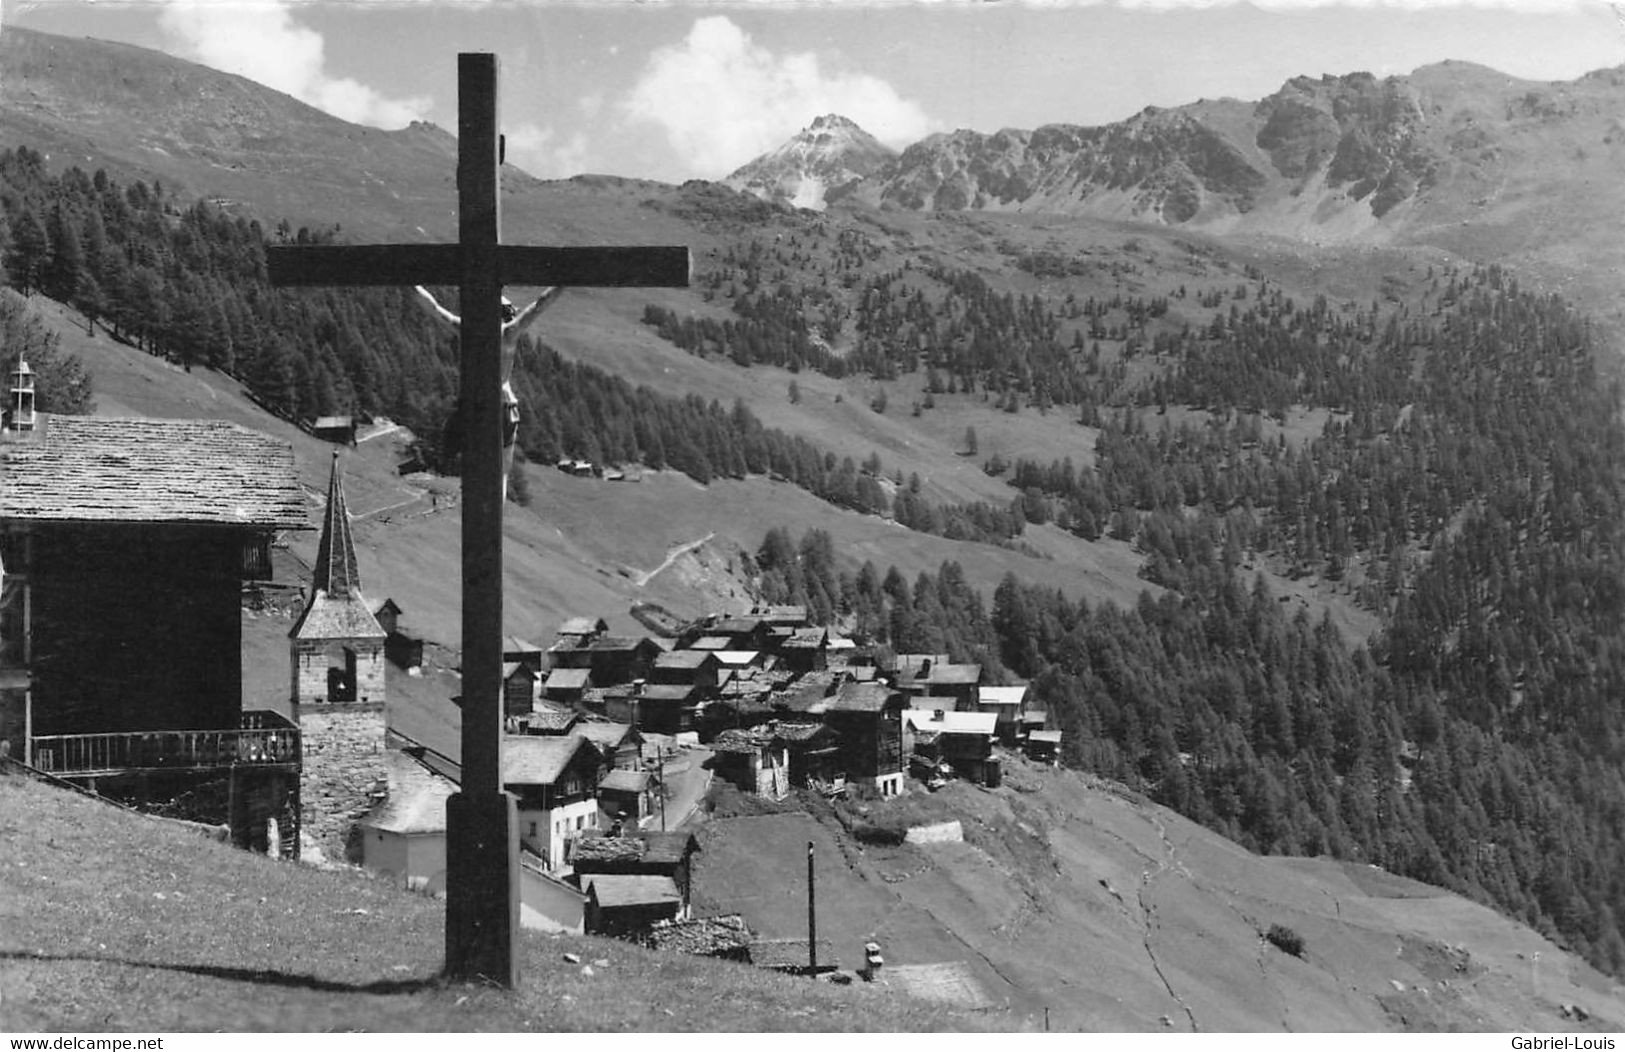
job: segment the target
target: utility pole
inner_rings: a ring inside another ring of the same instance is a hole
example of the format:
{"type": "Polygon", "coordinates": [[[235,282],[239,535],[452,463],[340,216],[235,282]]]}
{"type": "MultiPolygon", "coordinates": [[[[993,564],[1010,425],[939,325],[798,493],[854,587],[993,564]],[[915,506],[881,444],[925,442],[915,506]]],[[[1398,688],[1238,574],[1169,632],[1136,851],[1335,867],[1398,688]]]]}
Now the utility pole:
{"type": "Polygon", "coordinates": [[[809,840],[807,848],[808,894],[808,935],[809,973],[815,976],[817,971],[817,953],[814,848],[813,842],[809,840]]]}

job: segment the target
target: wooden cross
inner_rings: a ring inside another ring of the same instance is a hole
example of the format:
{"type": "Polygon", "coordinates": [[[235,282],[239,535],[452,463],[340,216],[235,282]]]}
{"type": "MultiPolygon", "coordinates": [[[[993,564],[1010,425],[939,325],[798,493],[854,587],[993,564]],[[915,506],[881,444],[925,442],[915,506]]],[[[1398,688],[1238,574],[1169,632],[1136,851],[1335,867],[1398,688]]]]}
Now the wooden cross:
{"type": "Polygon", "coordinates": [[[461,791],[447,802],[446,972],[451,978],[513,985],[517,978],[518,878],[517,821],[513,797],[502,790],[502,528],[503,454],[501,304],[502,286],[687,287],[691,265],[687,247],[507,247],[500,243],[500,187],[501,141],[497,131],[497,58],[488,52],[459,54],[459,243],[356,246],[277,246],[267,250],[272,285],[457,285],[460,289],[461,384],[464,408],[462,547],[462,672],[461,791]]]}

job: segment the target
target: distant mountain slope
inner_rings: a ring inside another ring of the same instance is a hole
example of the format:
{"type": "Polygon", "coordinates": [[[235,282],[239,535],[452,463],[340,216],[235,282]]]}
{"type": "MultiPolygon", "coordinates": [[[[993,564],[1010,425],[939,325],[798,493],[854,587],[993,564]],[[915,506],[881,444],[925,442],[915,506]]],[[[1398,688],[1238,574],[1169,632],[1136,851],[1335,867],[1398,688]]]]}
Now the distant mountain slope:
{"type": "Polygon", "coordinates": [[[858,181],[873,174],[895,158],[896,154],[852,121],[835,113],[816,118],[813,123],[781,146],[741,167],[724,180],[725,184],[769,200],[805,208],[822,209],[828,199],[858,181]]]}

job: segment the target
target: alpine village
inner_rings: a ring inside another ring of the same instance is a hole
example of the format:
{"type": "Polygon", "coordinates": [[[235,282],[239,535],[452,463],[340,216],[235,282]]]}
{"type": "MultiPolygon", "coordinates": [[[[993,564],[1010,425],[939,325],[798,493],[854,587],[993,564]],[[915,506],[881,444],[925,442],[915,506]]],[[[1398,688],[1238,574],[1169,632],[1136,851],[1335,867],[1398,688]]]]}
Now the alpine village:
{"type": "Polygon", "coordinates": [[[456,305],[454,288],[273,288],[267,249],[455,237],[457,138],[430,123],[391,132],[347,124],[261,85],[140,48],[8,27],[0,41],[0,932],[0,1030],[1611,1030],[1625,1019],[1625,429],[1621,417],[1625,71],[1534,84],[1463,63],[1290,81],[1269,98],[1147,110],[1117,125],[935,135],[898,154],[834,113],[720,183],[501,174],[508,241],[688,245],[689,289],[567,289],[517,344],[517,452],[505,483],[501,784],[517,803],[521,982],[511,990],[464,987],[441,977],[448,801],[461,785],[458,336],[424,301],[456,305]]]}

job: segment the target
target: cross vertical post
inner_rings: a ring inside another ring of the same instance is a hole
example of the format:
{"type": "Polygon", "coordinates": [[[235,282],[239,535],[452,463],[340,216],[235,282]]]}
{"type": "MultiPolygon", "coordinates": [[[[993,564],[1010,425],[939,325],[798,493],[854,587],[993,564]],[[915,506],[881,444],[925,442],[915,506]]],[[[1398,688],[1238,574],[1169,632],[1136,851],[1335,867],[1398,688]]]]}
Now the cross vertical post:
{"type": "Polygon", "coordinates": [[[519,926],[519,839],[515,800],[502,789],[503,482],[502,341],[502,290],[504,286],[688,287],[691,262],[686,246],[502,246],[500,235],[500,139],[497,132],[497,58],[488,52],[459,54],[458,244],[269,246],[266,269],[273,286],[459,285],[460,291],[460,367],[462,410],[462,686],[460,791],[447,801],[446,972],[450,978],[512,986],[517,980],[517,934],[519,926]]]}
{"type": "Polygon", "coordinates": [[[450,977],[512,985],[517,978],[516,939],[519,922],[518,822],[514,798],[501,789],[502,725],[501,684],[503,608],[502,546],[501,283],[498,262],[500,219],[497,57],[489,53],[459,54],[459,157],[457,174],[460,246],[460,361],[463,420],[462,613],[461,791],[448,800],[446,968],[450,977]]]}

